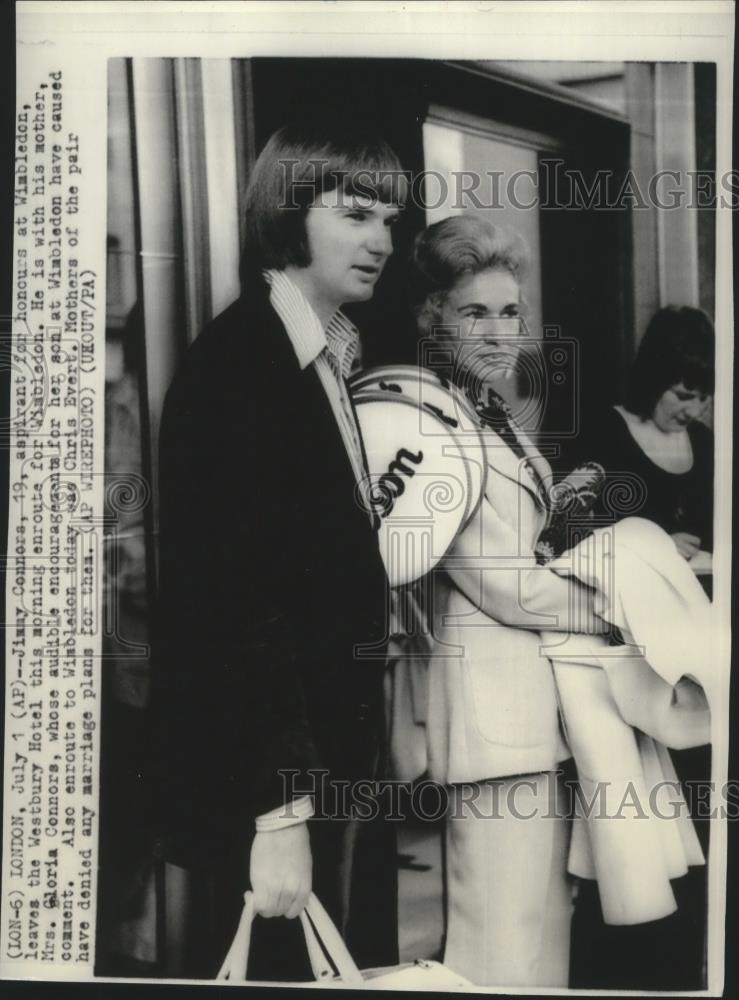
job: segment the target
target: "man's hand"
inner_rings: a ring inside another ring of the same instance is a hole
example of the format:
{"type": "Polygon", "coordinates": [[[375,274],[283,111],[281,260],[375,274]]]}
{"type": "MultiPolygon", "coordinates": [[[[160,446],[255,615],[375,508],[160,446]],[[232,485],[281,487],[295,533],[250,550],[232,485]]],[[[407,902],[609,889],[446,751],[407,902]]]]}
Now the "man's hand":
{"type": "Polygon", "coordinates": [[[672,538],[680,554],[687,560],[691,559],[700,549],[700,538],[692,534],[685,532],[678,532],[671,535],[672,538]]]}
{"type": "Polygon", "coordinates": [[[250,859],[250,880],[254,895],[254,912],[264,917],[286,916],[291,919],[297,917],[307,904],[312,887],[312,859],[307,824],[303,822],[283,829],[257,833],[252,844],[250,859]]]}

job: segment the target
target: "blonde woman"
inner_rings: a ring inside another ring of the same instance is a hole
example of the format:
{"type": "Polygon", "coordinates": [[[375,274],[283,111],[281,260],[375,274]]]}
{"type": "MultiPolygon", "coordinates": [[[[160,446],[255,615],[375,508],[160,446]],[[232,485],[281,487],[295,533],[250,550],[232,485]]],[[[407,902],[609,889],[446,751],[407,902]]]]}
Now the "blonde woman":
{"type": "Polygon", "coordinates": [[[444,962],[477,984],[489,986],[568,986],[571,884],[567,875],[568,821],[557,800],[557,767],[570,755],[560,729],[555,685],[549,660],[541,655],[539,630],[605,632],[606,625],[592,610],[593,591],[538,564],[534,549],[547,517],[545,485],[552,475],[548,463],[517,426],[487,378],[512,376],[525,330],[520,291],[526,253],[518,240],[479,217],[463,214],[430,226],[416,238],[410,276],[419,334],[433,339],[450,363],[441,374],[460,386],[478,412],[485,441],[486,487],[480,508],[453,545],[433,582],[434,649],[429,661],[427,736],[430,777],[448,787],[449,807],[446,829],[447,929],[444,962]]]}

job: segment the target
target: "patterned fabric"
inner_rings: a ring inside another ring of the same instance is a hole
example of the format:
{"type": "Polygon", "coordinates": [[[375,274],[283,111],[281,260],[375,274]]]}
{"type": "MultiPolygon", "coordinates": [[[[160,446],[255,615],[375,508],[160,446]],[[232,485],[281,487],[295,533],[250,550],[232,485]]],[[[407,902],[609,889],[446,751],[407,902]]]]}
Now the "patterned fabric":
{"type": "Polygon", "coordinates": [[[517,436],[510,408],[501,396],[491,388],[487,389],[487,403],[480,400],[475,404],[475,409],[483,425],[494,430],[519,459],[525,460],[527,456],[517,436]]]}
{"type": "Polygon", "coordinates": [[[537,563],[544,564],[557,557],[593,532],[587,521],[588,516],[595,506],[605,483],[605,470],[596,462],[587,462],[578,466],[567,476],[548,491],[549,510],[547,523],[541,533],[535,547],[537,563]],[[580,529],[575,537],[574,528],[580,529]]]}
{"type": "Polygon", "coordinates": [[[342,312],[338,311],[331,319],[326,329],[326,338],[331,360],[336,362],[338,366],[338,375],[347,380],[352,370],[353,362],[359,346],[359,336],[355,327],[342,312]]]}
{"type": "Polygon", "coordinates": [[[270,301],[285,326],[296,353],[300,366],[304,369],[315,360],[327,347],[338,375],[347,379],[351,371],[353,361],[359,347],[359,333],[348,318],[339,309],[330,320],[325,330],[315,312],[301,291],[283,271],[267,270],[262,274],[271,288],[270,301]]]}
{"type": "MultiPolygon", "coordinates": [[[[576,467],[565,479],[548,489],[540,482],[540,495],[548,511],[547,522],[539,537],[534,550],[538,564],[545,564],[579,541],[593,530],[586,525],[587,516],[596,504],[605,483],[605,471],[599,463],[586,462],[576,467]],[[577,537],[573,537],[574,527],[580,528],[577,537]]],[[[510,407],[496,391],[488,388],[486,402],[479,401],[475,407],[482,423],[495,431],[519,459],[525,461],[527,456],[517,434],[510,407]]]]}
{"type": "Polygon", "coordinates": [[[275,270],[264,271],[264,277],[271,289],[270,302],[284,325],[302,370],[313,364],[325,390],[339,427],[358,485],[363,489],[366,481],[367,471],[360,434],[346,381],[359,345],[359,334],[355,327],[341,311],[337,311],[324,329],[317,315],[301,291],[284,272],[275,270]]]}

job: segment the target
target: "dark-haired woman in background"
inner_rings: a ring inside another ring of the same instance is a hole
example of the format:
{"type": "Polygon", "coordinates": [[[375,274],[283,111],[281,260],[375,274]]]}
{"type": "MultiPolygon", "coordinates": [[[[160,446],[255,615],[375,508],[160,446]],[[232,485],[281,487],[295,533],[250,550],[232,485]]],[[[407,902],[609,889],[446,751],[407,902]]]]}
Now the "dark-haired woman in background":
{"type": "Polygon", "coordinates": [[[714,331],[710,319],[698,308],[670,306],[659,310],[650,321],[629,374],[625,404],[613,407],[593,427],[594,432],[581,449],[581,457],[602,464],[608,476],[600,513],[620,513],[609,509],[609,498],[619,482],[629,482],[635,489],[634,504],[620,515],[640,516],[655,522],[671,535],[680,553],[689,560],[700,551],[711,552],[713,545],[713,434],[701,420],[714,387],[714,331]]]}
{"type": "MultiPolygon", "coordinates": [[[[714,389],[714,327],[706,314],[697,308],[668,306],[655,313],[647,327],[629,375],[625,403],[614,407],[592,424],[592,431],[569,461],[586,459],[602,463],[607,475],[598,513],[618,520],[626,516],[644,517],[660,525],[672,538],[679,552],[698,569],[698,553],[710,553],[713,548],[713,433],[701,420],[714,389]],[[627,509],[618,510],[612,501],[627,483],[635,501],[627,509]]],[[[704,986],[706,898],[706,867],[697,867],[672,883],[679,909],[668,918],[632,927],[611,927],[602,923],[595,883],[582,882],[573,924],[572,988],[698,989],[704,986]],[[613,955],[629,953],[630,962],[615,963],[613,955]]],[[[711,773],[710,746],[670,752],[686,793],[693,782],[707,783],[711,773]]],[[[705,854],[708,848],[708,820],[692,816],[705,854]]]]}

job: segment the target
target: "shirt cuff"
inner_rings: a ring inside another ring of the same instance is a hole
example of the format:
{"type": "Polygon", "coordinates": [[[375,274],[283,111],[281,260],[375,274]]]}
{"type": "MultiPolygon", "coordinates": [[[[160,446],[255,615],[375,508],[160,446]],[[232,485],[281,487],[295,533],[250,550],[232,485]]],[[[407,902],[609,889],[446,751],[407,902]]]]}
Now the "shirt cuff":
{"type": "Polygon", "coordinates": [[[270,832],[286,828],[304,822],[315,814],[311,798],[306,795],[290,801],[256,818],[256,832],[270,832]]]}

